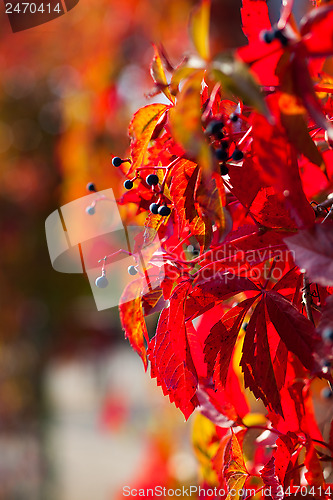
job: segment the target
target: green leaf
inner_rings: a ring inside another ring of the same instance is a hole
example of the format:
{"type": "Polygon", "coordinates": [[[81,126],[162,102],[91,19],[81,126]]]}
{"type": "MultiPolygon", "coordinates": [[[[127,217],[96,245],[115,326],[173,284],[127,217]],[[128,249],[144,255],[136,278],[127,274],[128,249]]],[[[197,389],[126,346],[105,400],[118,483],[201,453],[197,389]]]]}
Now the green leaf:
{"type": "Polygon", "coordinates": [[[219,55],[213,62],[210,69],[210,74],[213,79],[221,84],[221,89],[232,97],[236,96],[243,100],[245,104],[252,106],[259,112],[267,117],[271,117],[262,95],[260,88],[246,65],[242,62],[229,54],[219,55]]]}

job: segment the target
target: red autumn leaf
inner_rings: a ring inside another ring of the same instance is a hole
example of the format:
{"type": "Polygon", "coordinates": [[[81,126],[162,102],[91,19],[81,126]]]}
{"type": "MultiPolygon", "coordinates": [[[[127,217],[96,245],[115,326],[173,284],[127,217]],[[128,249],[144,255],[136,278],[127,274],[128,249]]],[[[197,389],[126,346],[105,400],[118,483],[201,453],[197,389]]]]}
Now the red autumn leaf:
{"type": "Polygon", "coordinates": [[[279,293],[272,290],[265,294],[264,299],[269,317],[280,337],[283,341],[288,349],[295,354],[306,368],[313,371],[319,369],[314,358],[314,352],[319,341],[319,338],[315,331],[314,325],[310,321],[297,311],[295,307],[279,293]]]}
{"type": "Polygon", "coordinates": [[[275,120],[275,125],[270,124],[262,115],[253,113],[252,123],[254,132],[253,137],[253,151],[255,155],[255,163],[259,173],[265,181],[271,185],[285,197],[285,204],[290,211],[291,215],[298,226],[310,226],[314,221],[314,214],[312,209],[305,196],[302,186],[299,171],[296,152],[293,145],[289,142],[286,131],[281,123],[278,99],[280,97],[276,94],[268,97],[267,102],[275,120]]]}
{"type": "Polygon", "coordinates": [[[310,13],[301,20],[300,29],[302,37],[302,43],[310,57],[320,57],[330,55],[332,55],[333,51],[333,5],[324,5],[317,9],[313,9],[310,13]]]}
{"type": "Polygon", "coordinates": [[[178,225],[180,236],[187,225],[190,229],[191,233],[197,240],[201,247],[207,248],[211,240],[211,221],[200,216],[193,202],[195,189],[199,171],[199,166],[188,160],[183,159],[173,169],[170,190],[174,203],[178,220],[178,225]]]}
{"type": "Polygon", "coordinates": [[[305,461],[304,461],[307,472],[305,473],[305,477],[309,485],[314,487],[319,490],[319,488],[325,488],[325,483],[321,466],[318,456],[317,452],[312,442],[311,441],[308,445],[306,450],[305,461]]]}
{"type": "Polygon", "coordinates": [[[125,334],[134,350],[139,354],[144,364],[145,369],[147,369],[147,359],[145,343],[144,341],[148,339],[148,335],[143,314],[141,294],[143,284],[141,279],[139,280],[135,280],[128,284],[121,297],[121,302],[119,306],[120,318],[125,334]]]}
{"type": "Polygon", "coordinates": [[[204,352],[205,354],[205,362],[207,363],[209,373],[213,375],[214,384],[216,388],[220,387],[225,388],[229,366],[241,325],[247,312],[257,298],[255,297],[244,301],[230,309],[212,328],[205,342],[204,352]]]}
{"type": "Polygon", "coordinates": [[[259,472],[262,479],[264,483],[265,488],[269,488],[270,493],[271,491],[271,496],[273,500],[283,500],[284,496],[283,488],[279,480],[275,470],[275,460],[274,455],[265,465],[259,472]]]}
{"type": "Polygon", "coordinates": [[[186,319],[192,319],[215,306],[218,303],[236,294],[247,290],[252,291],[260,291],[253,282],[247,278],[243,277],[239,277],[228,273],[223,273],[221,276],[215,272],[213,265],[199,271],[195,288],[189,293],[185,311],[186,319]]]}
{"type": "Polygon", "coordinates": [[[169,395],[170,401],[175,403],[183,413],[186,419],[187,419],[199,403],[196,395],[197,385],[197,376],[191,355],[187,334],[184,314],[185,302],[190,286],[188,282],[182,282],[174,291],[170,300],[170,307],[162,312],[159,321],[155,337],[150,342],[148,352],[152,367],[151,377],[157,378],[157,383],[162,386],[163,391],[165,395],[169,395]]]}
{"type": "Polygon", "coordinates": [[[265,0],[243,0],[242,5],[241,11],[242,23],[242,27],[243,31],[247,38],[250,43],[259,39],[260,34],[262,30],[267,30],[271,29],[271,23],[269,18],[269,14],[267,4],[265,0]]]}
{"type": "Polygon", "coordinates": [[[267,332],[265,304],[262,299],[253,312],[246,330],[243,347],[241,365],[244,375],[245,386],[250,388],[256,397],[262,399],[265,405],[269,407],[278,414],[282,414],[282,410],[280,396],[271,356],[267,332]]]}
{"type": "Polygon", "coordinates": [[[274,454],[275,462],[275,471],[280,483],[280,484],[284,485],[285,476],[290,464],[292,454],[293,454],[298,443],[298,438],[296,434],[289,431],[284,436],[283,434],[279,436],[276,442],[276,450],[274,454]]]}
{"type": "Polygon", "coordinates": [[[229,167],[229,175],[232,188],[232,192],[243,205],[249,208],[259,192],[265,185],[264,181],[260,177],[256,175],[252,157],[250,154],[245,155],[244,160],[241,166],[231,165],[229,167]]]}
{"type": "Polygon", "coordinates": [[[326,222],[322,224],[316,224],[311,228],[300,231],[295,235],[284,240],[292,252],[293,252],[296,264],[302,269],[305,269],[310,280],[323,286],[333,286],[333,222],[326,222]]]}
{"type": "Polygon", "coordinates": [[[293,229],[296,227],[295,223],[291,217],[290,211],[287,208],[285,199],[276,193],[273,188],[262,188],[255,198],[251,206],[250,211],[254,216],[256,220],[266,227],[274,228],[293,229]]]}

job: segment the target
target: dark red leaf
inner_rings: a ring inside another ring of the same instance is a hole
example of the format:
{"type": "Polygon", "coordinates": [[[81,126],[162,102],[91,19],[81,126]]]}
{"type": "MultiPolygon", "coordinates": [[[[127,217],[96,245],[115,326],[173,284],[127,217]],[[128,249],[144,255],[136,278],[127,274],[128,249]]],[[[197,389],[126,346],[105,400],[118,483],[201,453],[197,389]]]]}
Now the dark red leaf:
{"type": "Polygon", "coordinates": [[[262,300],[257,306],[253,312],[246,330],[242,352],[241,365],[244,375],[245,386],[250,388],[256,397],[262,399],[265,405],[269,407],[278,414],[282,414],[282,410],[280,396],[270,355],[267,333],[265,305],[262,300]]]}
{"type": "Polygon", "coordinates": [[[266,488],[268,488],[271,493],[272,500],[282,500],[284,497],[283,487],[282,486],[275,471],[275,459],[276,458],[272,457],[259,472],[262,479],[266,488]]]}
{"type": "Polygon", "coordinates": [[[205,354],[205,361],[208,366],[208,371],[213,377],[214,383],[216,388],[220,387],[224,388],[226,384],[227,376],[232,355],[241,325],[247,312],[256,299],[255,297],[244,301],[230,309],[212,328],[205,342],[204,352],[205,354]]]}
{"type": "Polygon", "coordinates": [[[326,222],[322,224],[315,224],[312,228],[300,231],[294,236],[284,239],[289,248],[294,254],[294,258],[296,263],[301,269],[305,269],[310,280],[325,286],[333,286],[333,222],[326,222]]]}
{"type": "Polygon", "coordinates": [[[314,358],[314,353],[316,346],[319,342],[319,338],[315,331],[314,325],[310,321],[297,311],[295,307],[279,293],[273,290],[266,292],[264,299],[269,317],[276,330],[288,349],[296,355],[306,368],[310,370],[315,370],[319,368],[314,358]]]}

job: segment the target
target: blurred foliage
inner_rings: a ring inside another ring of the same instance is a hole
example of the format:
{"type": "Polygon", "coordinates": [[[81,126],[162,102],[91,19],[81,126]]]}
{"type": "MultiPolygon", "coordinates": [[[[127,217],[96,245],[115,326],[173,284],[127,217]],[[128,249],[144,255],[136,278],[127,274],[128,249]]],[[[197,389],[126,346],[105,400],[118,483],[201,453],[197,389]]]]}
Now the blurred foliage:
{"type": "Polygon", "coordinates": [[[132,111],[145,102],[144,94],[153,90],[148,68],[153,52],[152,42],[167,40],[166,49],[176,64],[187,47],[186,25],[189,11],[194,2],[190,0],[127,0],[120,2],[113,0],[84,0],[68,14],[45,25],[13,34],[6,15],[0,16],[0,162],[0,239],[1,243],[0,262],[0,433],[14,432],[33,433],[39,441],[43,428],[43,417],[46,411],[43,395],[43,373],[50,358],[55,356],[68,357],[97,353],[123,339],[119,329],[117,312],[111,311],[97,313],[88,283],[84,276],[58,274],[52,269],[47,250],[44,226],[45,218],[62,204],[85,195],[87,182],[93,181],[99,190],[112,187],[118,196],[119,174],[111,165],[111,155],[124,155],[127,147],[126,131],[132,111]]]}

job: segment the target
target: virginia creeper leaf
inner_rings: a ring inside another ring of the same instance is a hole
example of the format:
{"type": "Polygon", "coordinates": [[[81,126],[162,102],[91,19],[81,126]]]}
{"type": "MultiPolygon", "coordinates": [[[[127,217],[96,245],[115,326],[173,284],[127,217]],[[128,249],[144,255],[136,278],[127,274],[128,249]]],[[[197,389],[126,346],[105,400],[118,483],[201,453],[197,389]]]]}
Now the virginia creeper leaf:
{"type": "Polygon", "coordinates": [[[205,354],[205,360],[208,366],[209,373],[213,374],[214,383],[216,388],[220,387],[224,388],[226,384],[227,376],[232,355],[241,325],[248,310],[252,305],[256,299],[256,297],[247,299],[230,309],[212,328],[205,342],[204,352],[205,354]]]}
{"type": "Polygon", "coordinates": [[[325,488],[325,483],[322,468],[318,457],[317,452],[312,442],[310,442],[307,447],[305,458],[305,466],[307,470],[305,477],[309,485],[313,486],[317,489],[318,488],[325,488]]]}
{"type": "Polygon", "coordinates": [[[148,353],[152,366],[152,371],[151,376],[157,379],[157,383],[162,386],[164,394],[168,394],[170,399],[183,413],[186,419],[187,419],[199,403],[196,396],[197,384],[197,375],[191,355],[190,349],[187,337],[187,332],[184,315],[185,302],[189,289],[190,284],[187,282],[182,282],[174,291],[170,299],[170,306],[161,313],[155,337],[150,341],[148,353]]]}
{"type": "Polygon", "coordinates": [[[276,474],[275,469],[275,459],[276,458],[272,457],[259,472],[262,479],[266,488],[268,488],[271,493],[272,500],[282,500],[284,497],[283,489],[281,484],[276,474]]]}
{"type": "Polygon", "coordinates": [[[228,494],[225,500],[231,500],[231,498],[235,500],[239,500],[240,496],[240,492],[242,489],[248,476],[249,475],[245,466],[242,450],[240,443],[236,435],[232,431],[232,434],[229,446],[226,448],[225,459],[224,457],[225,463],[223,471],[223,475],[227,483],[228,490],[228,494]],[[236,491],[237,494],[231,495],[230,491],[232,490],[236,491]]]}
{"type": "Polygon", "coordinates": [[[157,104],[150,104],[141,108],[135,113],[129,126],[129,134],[131,141],[131,152],[132,160],[131,171],[134,171],[136,168],[141,166],[144,161],[147,149],[153,133],[156,126],[163,113],[168,109],[167,105],[155,103],[157,104]]]}
{"type": "Polygon", "coordinates": [[[149,339],[143,314],[141,293],[142,289],[142,279],[133,281],[127,285],[122,295],[119,307],[121,323],[125,333],[125,336],[129,341],[134,350],[139,354],[143,362],[145,369],[147,369],[147,360],[146,349],[144,339],[149,339]],[[126,301],[126,297],[130,297],[130,300],[126,301]]]}
{"type": "Polygon", "coordinates": [[[231,97],[236,96],[242,99],[245,104],[252,106],[260,113],[268,117],[270,116],[269,111],[262,96],[259,86],[252,74],[244,63],[239,59],[237,59],[229,55],[220,55],[212,62],[211,72],[212,76],[216,81],[221,83],[221,86],[224,92],[228,93],[231,97]]]}
{"type": "Polygon", "coordinates": [[[293,305],[280,294],[272,290],[266,293],[264,297],[269,317],[279,335],[284,342],[288,349],[296,355],[305,367],[311,371],[318,368],[314,359],[313,353],[319,340],[312,323],[300,313],[297,310],[293,305]]]}
{"type": "Polygon", "coordinates": [[[293,253],[296,264],[302,269],[305,269],[310,280],[323,286],[333,286],[333,223],[329,221],[322,224],[316,224],[311,228],[300,231],[294,236],[285,239],[286,244],[293,253]]]}
{"type": "Polygon", "coordinates": [[[175,99],[171,93],[169,89],[167,80],[164,69],[159,51],[156,45],[153,44],[154,52],[154,56],[151,64],[150,71],[153,79],[158,89],[160,89],[171,102],[174,103],[175,99]]]}

